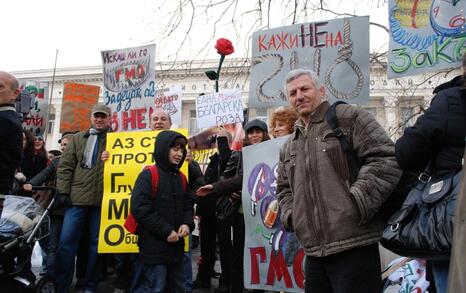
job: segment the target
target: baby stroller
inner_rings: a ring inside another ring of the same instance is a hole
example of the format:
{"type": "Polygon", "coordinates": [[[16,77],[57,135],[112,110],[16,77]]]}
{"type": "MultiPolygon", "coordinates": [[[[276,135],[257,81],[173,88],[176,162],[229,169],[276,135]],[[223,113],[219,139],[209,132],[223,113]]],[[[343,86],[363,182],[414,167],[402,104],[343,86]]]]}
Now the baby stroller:
{"type": "Polygon", "coordinates": [[[45,210],[31,198],[12,195],[2,196],[0,206],[1,211],[0,224],[0,292],[12,292],[16,293],[25,292],[31,292],[52,293],[56,292],[56,288],[54,280],[49,276],[45,275],[37,279],[31,269],[31,257],[33,248],[36,242],[48,235],[50,222],[48,215],[55,201],[56,189],[49,187],[34,187],[33,190],[39,190],[52,191],[52,199],[45,210]]]}

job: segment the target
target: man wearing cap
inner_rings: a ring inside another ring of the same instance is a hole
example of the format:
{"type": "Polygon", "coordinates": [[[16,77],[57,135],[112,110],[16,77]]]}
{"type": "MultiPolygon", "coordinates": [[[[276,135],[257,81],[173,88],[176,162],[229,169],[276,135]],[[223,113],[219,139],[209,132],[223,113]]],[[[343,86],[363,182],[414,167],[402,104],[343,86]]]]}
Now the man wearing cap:
{"type": "Polygon", "coordinates": [[[12,75],[6,72],[0,71],[0,139],[2,142],[0,145],[0,194],[8,194],[12,186],[14,179],[15,170],[19,167],[21,158],[22,146],[22,130],[20,122],[14,106],[15,101],[19,94],[19,84],[17,79],[12,75]]]}
{"type": "Polygon", "coordinates": [[[84,292],[95,292],[99,275],[96,270],[97,248],[100,220],[100,210],[103,193],[103,169],[104,165],[100,158],[106,143],[106,133],[111,130],[109,126],[110,118],[110,110],[105,104],[99,103],[93,107],[91,117],[91,128],[87,130],[76,133],[71,140],[66,151],[62,155],[57,172],[57,185],[60,201],[69,205],[65,213],[57,254],[56,270],[53,274],[57,282],[58,292],[67,292],[73,279],[74,263],[81,235],[86,222],[89,228],[89,244],[88,261],[84,284],[84,292]]]}

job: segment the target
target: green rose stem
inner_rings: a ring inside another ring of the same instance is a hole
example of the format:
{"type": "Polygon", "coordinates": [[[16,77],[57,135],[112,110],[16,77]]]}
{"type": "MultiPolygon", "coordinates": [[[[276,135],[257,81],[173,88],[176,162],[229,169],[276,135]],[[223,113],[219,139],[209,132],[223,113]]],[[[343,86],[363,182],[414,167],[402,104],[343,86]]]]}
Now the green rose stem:
{"type": "Polygon", "coordinates": [[[221,54],[221,56],[217,72],[217,74],[215,82],[215,89],[217,93],[219,90],[219,85],[218,83],[221,69],[223,61],[224,61],[225,57],[225,55],[221,54]]]}

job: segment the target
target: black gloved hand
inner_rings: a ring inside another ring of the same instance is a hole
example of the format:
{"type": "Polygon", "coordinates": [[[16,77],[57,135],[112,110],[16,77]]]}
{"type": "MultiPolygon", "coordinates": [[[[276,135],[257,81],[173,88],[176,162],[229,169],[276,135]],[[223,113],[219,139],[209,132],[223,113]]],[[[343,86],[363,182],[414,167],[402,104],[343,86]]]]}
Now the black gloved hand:
{"type": "Polygon", "coordinates": [[[66,193],[60,193],[56,195],[54,205],[53,203],[53,208],[55,209],[64,207],[65,208],[70,207],[72,204],[72,202],[70,198],[70,195],[66,193]]]}

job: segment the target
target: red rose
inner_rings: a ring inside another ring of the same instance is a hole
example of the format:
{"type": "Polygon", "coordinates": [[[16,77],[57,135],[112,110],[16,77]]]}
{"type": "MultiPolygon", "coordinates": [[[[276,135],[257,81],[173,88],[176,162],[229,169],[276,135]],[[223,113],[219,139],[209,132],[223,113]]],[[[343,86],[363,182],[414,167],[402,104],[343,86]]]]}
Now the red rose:
{"type": "Polygon", "coordinates": [[[217,40],[215,47],[217,49],[217,53],[221,55],[229,55],[233,53],[234,52],[234,48],[230,40],[223,38],[221,38],[217,40]]]}

